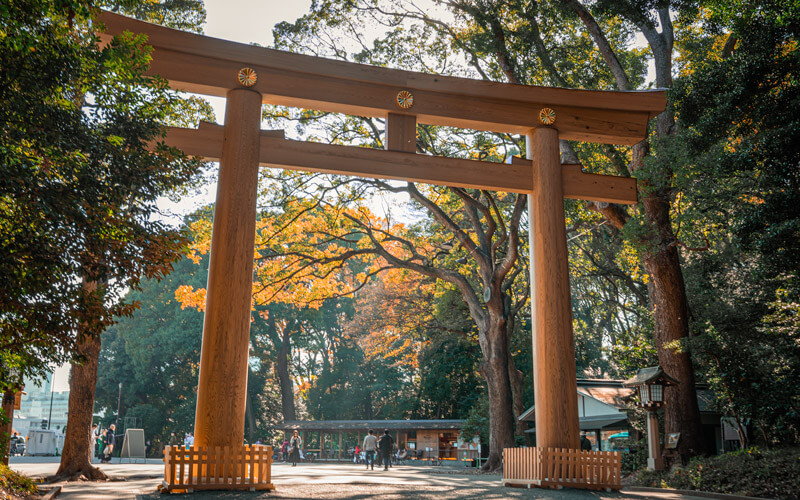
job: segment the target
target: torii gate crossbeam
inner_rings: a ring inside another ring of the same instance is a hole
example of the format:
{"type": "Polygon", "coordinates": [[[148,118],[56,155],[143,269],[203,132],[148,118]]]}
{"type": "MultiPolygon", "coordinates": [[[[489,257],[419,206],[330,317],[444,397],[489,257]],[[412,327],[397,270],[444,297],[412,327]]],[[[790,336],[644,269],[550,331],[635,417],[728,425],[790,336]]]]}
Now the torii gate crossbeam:
{"type": "Polygon", "coordinates": [[[666,107],[664,91],[632,92],[593,91],[523,86],[440,76],[361,65],[266,49],[173,30],[104,12],[99,19],[107,27],[103,39],[127,31],[146,34],[154,49],[150,72],[166,78],[175,89],[227,97],[225,127],[202,124],[198,130],[170,129],[166,141],[188,154],[221,161],[213,228],[195,426],[195,443],[202,446],[239,447],[243,441],[256,207],[257,172],[260,164],[276,167],[529,193],[532,305],[537,447],[579,449],[576,379],[563,197],[618,203],[637,203],[635,179],[582,173],[580,166],[560,164],[559,139],[631,145],[646,137],[647,121],[666,107]],[[261,106],[263,102],[386,119],[386,151],[285,140],[281,132],[260,131],[261,106]],[[414,154],[417,122],[527,135],[529,160],[517,160],[509,165],[414,154]]]}

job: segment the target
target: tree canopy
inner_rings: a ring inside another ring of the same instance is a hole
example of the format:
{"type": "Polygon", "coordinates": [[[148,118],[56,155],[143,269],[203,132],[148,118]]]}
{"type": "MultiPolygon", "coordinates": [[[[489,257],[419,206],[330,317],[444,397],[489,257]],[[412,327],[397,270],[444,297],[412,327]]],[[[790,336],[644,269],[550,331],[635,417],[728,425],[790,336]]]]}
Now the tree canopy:
{"type": "Polygon", "coordinates": [[[118,316],[130,314],[135,304],[120,300],[128,289],[137,287],[143,277],[160,277],[170,272],[170,263],[180,257],[186,239],[182,233],[154,217],[157,198],[191,182],[199,174],[201,164],[162,144],[153,149],[148,145],[160,139],[165,122],[178,119],[180,98],[161,80],[141,75],[149,62],[149,50],[142,38],[126,35],[101,48],[89,24],[93,14],[91,3],[30,0],[4,4],[0,11],[2,34],[0,38],[0,124],[0,228],[0,352],[6,370],[16,366],[23,372],[40,372],[48,363],[68,361],[75,351],[79,324],[96,333],[118,316]],[[88,282],[101,284],[90,289],[83,284],[88,282]]]}

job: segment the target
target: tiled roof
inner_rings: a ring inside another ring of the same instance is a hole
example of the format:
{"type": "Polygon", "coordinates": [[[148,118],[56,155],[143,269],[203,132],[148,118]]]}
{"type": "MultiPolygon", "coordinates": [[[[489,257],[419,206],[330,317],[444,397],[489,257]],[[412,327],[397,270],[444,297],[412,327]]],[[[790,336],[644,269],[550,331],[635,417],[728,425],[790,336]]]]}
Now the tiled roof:
{"type": "Polygon", "coordinates": [[[675,379],[665,373],[660,366],[654,366],[640,369],[635,376],[623,382],[625,386],[631,386],[643,384],[659,380],[666,385],[673,385],[678,383],[675,379]]]}
{"type": "Polygon", "coordinates": [[[625,399],[633,395],[635,389],[620,387],[601,387],[579,386],[577,391],[609,405],[622,409],[632,406],[626,403],[625,399]]]}
{"type": "MultiPolygon", "coordinates": [[[[614,380],[578,379],[578,393],[593,398],[622,410],[631,408],[633,404],[625,401],[634,394],[634,388],[622,387],[622,381],[614,380]]],[[[696,384],[697,401],[700,411],[704,413],[717,413],[718,411],[715,406],[716,398],[714,391],[704,384],[696,384]]],[[[535,408],[533,405],[517,418],[521,421],[534,421],[535,408]]]]}

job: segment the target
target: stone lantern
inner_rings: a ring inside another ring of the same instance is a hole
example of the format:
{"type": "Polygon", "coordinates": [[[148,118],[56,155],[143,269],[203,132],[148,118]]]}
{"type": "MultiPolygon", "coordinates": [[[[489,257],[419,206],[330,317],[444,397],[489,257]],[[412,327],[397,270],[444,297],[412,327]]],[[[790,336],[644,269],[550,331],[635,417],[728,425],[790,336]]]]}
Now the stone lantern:
{"type": "Polygon", "coordinates": [[[648,470],[663,470],[664,464],[661,454],[657,415],[657,411],[664,406],[664,387],[679,384],[676,380],[665,373],[660,366],[641,368],[635,376],[624,382],[623,386],[635,388],[639,397],[638,405],[647,411],[648,465],[648,470]]]}

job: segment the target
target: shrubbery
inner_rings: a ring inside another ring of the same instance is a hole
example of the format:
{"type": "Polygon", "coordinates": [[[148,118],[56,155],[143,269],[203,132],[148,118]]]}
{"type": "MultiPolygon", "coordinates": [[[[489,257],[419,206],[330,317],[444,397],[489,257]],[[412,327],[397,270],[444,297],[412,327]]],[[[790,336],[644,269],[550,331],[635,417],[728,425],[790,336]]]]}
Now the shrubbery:
{"type": "Polygon", "coordinates": [[[749,448],[744,450],[713,457],[699,457],[692,460],[688,465],[661,472],[642,471],[634,476],[634,483],[641,486],[662,487],[723,493],[788,500],[800,500],[800,448],[788,448],[773,450],[761,450],[757,448],[749,448]]]}
{"type": "Polygon", "coordinates": [[[640,468],[646,467],[647,463],[648,454],[647,442],[645,438],[637,441],[630,441],[626,443],[627,449],[621,452],[621,471],[624,476],[630,475],[640,468]]]}
{"type": "Polygon", "coordinates": [[[29,478],[12,470],[8,467],[0,463],[0,490],[5,490],[5,492],[15,495],[32,495],[37,493],[37,488],[29,478]]]}

